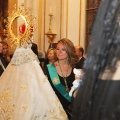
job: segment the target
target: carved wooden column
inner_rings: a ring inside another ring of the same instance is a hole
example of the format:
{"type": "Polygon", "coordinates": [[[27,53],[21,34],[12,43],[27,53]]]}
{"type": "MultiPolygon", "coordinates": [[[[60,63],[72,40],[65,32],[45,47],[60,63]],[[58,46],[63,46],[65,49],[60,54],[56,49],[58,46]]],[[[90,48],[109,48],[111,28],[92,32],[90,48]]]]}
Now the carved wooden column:
{"type": "Polygon", "coordinates": [[[102,0],[87,0],[87,4],[86,15],[86,50],[88,46],[90,41],[89,42],[90,38],[91,30],[95,16],[97,12],[99,5],[101,1],[102,0]]]}
{"type": "Polygon", "coordinates": [[[3,38],[6,36],[5,25],[6,27],[5,20],[6,18],[7,20],[8,12],[7,14],[8,8],[8,0],[0,0],[0,37],[3,38]]]}

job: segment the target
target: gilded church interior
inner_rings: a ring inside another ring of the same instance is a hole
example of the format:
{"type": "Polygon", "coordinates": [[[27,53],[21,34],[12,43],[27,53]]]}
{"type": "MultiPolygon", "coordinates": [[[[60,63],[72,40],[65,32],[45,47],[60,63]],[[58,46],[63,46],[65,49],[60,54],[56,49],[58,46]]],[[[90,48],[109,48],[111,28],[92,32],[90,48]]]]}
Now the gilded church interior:
{"type": "Polygon", "coordinates": [[[0,0],[0,54],[1,52],[0,61],[0,101],[0,120],[49,120],[98,120],[102,120],[104,119],[115,120],[119,119],[120,105],[119,99],[120,89],[119,83],[120,63],[120,49],[119,45],[120,41],[119,37],[120,27],[120,0],[47,0],[0,0]],[[54,52],[53,59],[46,62],[48,55],[48,48],[57,44],[57,48],[50,50],[54,52]],[[38,53],[33,52],[32,49],[33,41],[38,47],[38,53]],[[75,83],[77,82],[82,81],[74,89],[75,83]],[[80,63],[80,60],[83,60],[82,67],[79,67],[80,63]],[[82,56],[78,57],[78,49],[82,56]],[[88,45],[90,49],[87,52],[88,45]],[[99,8],[100,1],[102,3],[99,8]],[[67,39],[61,39],[63,38],[69,38],[67,39]],[[84,54],[84,49],[85,51],[85,57],[84,54]],[[78,71],[74,71],[78,69],[78,71]]]}
{"type": "MultiPolygon", "coordinates": [[[[6,29],[4,19],[8,18],[8,11],[11,12],[14,10],[14,7],[16,4],[17,10],[22,3],[26,8],[29,7],[30,9],[30,13],[35,16],[36,20],[35,18],[33,25],[35,29],[33,37],[33,41],[38,45],[39,52],[41,53],[41,57],[44,57],[44,53],[46,52],[48,48],[50,43],[56,43],[59,39],[63,38],[67,38],[74,42],[74,45],[80,45],[86,50],[88,45],[89,45],[90,34],[90,30],[100,2],[100,0],[73,0],[75,1],[69,0],[33,0],[6,0],[0,0],[0,9],[1,7],[0,14],[0,22],[0,36],[2,36],[6,37],[6,29]]],[[[16,30],[15,23],[13,29],[15,32],[16,30]]],[[[14,49],[11,49],[11,53],[14,52],[14,49]]]]}

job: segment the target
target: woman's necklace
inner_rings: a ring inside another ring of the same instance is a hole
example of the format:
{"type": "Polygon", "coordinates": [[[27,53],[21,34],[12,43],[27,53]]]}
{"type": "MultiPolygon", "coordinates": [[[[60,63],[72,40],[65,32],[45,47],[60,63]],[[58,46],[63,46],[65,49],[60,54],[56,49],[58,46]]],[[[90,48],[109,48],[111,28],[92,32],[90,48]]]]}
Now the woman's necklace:
{"type": "Polygon", "coordinates": [[[63,78],[65,83],[66,91],[69,92],[69,90],[66,79],[69,67],[69,64],[68,66],[66,74],[66,76],[64,76],[62,71],[61,66],[59,62],[60,61],[58,61],[60,68],[60,72],[61,70],[62,76],[63,78]]]}

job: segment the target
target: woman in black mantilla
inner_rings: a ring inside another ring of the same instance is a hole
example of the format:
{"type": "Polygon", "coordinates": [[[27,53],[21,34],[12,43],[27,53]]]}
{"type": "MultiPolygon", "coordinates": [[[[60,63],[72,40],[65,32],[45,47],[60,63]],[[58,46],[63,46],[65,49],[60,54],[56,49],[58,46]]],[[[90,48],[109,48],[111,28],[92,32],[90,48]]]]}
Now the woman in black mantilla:
{"type": "Polygon", "coordinates": [[[84,65],[84,72],[85,72],[83,80],[84,81],[83,85],[80,86],[79,90],[74,102],[73,113],[73,118],[70,120],[119,120],[120,118],[120,74],[119,76],[120,70],[120,0],[102,0],[101,4],[98,11],[93,28],[92,33],[92,43],[89,47],[88,49],[87,58],[84,65]]]}

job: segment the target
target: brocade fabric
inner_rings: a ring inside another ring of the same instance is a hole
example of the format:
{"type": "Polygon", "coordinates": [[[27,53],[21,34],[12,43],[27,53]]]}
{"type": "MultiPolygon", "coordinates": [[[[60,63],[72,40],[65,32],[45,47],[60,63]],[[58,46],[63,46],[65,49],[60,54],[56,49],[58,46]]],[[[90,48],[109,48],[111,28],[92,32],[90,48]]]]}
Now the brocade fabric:
{"type": "Polygon", "coordinates": [[[35,54],[34,54],[30,48],[24,49],[26,48],[17,48],[15,52],[11,61],[4,72],[0,78],[0,120],[50,120],[68,120],[67,116],[61,104],[48,81],[41,68],[35,54]]]}

